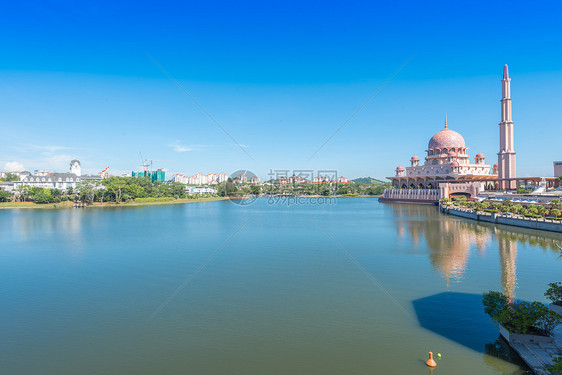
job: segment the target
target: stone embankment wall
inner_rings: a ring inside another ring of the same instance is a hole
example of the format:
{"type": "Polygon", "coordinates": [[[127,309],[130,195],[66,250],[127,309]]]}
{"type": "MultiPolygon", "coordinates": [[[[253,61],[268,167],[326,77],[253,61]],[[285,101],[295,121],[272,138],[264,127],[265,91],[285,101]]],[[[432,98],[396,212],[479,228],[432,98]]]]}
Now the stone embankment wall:
{"type": "Polygon", "coordinates": [[[385,189],[384,193],[379,199],[380,202],[400,202],[407,203],[430,204],[435,204],[439,201],[440,197],[440,191],[437,189],[385,189]]]}
{"type": "Polygon", "coordinates": [[[470,209],[442,206],[440,208],[441,212],[452,215],[479,221],[522,227],[526,228],[544,230],[562,233],[562,223],[559,221],[553,221],[544,219],[524,218],[510,216],[503,214],[498,214],[482,212],[477,212],[470,209]]]}

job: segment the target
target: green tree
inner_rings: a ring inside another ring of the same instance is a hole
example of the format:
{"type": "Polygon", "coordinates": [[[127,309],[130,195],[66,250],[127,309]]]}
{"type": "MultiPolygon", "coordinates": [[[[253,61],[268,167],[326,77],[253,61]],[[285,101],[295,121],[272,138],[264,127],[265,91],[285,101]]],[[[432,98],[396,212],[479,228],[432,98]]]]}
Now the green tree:
{"type": "Polygon", "coordinates": [[[18,175],[11,173],[7,173],[4,178],[0,178],[0,181],[6,182],[19,181],[20,181],[20,179],[18,175]]]}
{"type": "Polygon", "coordinates": [[[112,199],[117,203],[122,202],[122,191],[126,181],[124,177],[110,177],[103,180],[102,183],[107,189],[113,193],[112,199]]]}
{"type": "Polygon", "coordinates": [[[546,368],[545,368],[551,375],[562,374],[562,356],[558,356],[553,358],[553,365],[546,368]]]}
{"type": "Polygon", "coordinates": [[[217,194],[222,197],[234,196],[239,194],[239,190],[237,186],[233,183],[231,179],[230,178],[226,181],[222,182],[217,185],[217,194]]]}
{"type": "Polygon", "coordinates": [[[250,191],[251,189],[251,194],[254,195],[259,195],[261,192],[261,187],[258,185],[252,185],[250,191]]]}
{"type": "Polygon", "coordinates": [[[92,203],[95,194],[94,193],[94,184],[90,181],[83,181],[78,184],[77,183],[76,189],[78,193],[77,195],[79,200],[84,203],[92,203]]]}
{"type": "Polygon", "coordinates": [[[544,295],[555,304],[560,305],[562,305],[562,282],[555,282],[553,283],[548,283],[549,287],[546,291],[544,295]]]}
{"type": "Polygon", "coordinates": [[[15,193],[18,197],[21,202],[25,202],[26,200],[30,199],[30,187],[27,185],[18,185],[15,189],[15,193]]]}
{"type": "Polygon", "coordinates": [[[513,210],[511,211],[517,214],[521,213],[522,209],[523,211],[523,206],[519,204],[517,204],[513,206],[511,210],[513,210]]]}
{"type": "Polygon", "coordinates": [[[36,204],[39,204],[54,203],[55,201],[51,194],[51,190],[40,187],[34,187],[32,188],[31,189],[31,194],[32,198],[36,204]]]}
{"type": "Polygon", "coordinates": [[[549,212],[547,208],[543,205],[538,205],[537,208],[538,214],[543,215],[541,216],[546,216],[548,213],[549,212]]]}
{"type": "Polygon", "coordinates": [[[13,195],[13,194],[9,192],[4,190],[0,190],[0,202],[7,202],[11,200],[13,195]]]}
{"type": "Polygon", "coordinates": [[[63,193],[62,190],[58,189],[54,188],[56,189],[51,189],[51,194],[53,197],[54,198],[62,198],[63,193]]]}
{"type": "Polygon", "coordinates": [[[562,320],[562,316],[553,312],[540,302],[528,302],[524,301],[512,302],[502,293],[491,291],[483,295],[483,300],[484,310],[495,322],[503,325],[511,333],[527,334],[532,328],[541,330],[547,335],[552,335],[553,330],[562,320]]]}

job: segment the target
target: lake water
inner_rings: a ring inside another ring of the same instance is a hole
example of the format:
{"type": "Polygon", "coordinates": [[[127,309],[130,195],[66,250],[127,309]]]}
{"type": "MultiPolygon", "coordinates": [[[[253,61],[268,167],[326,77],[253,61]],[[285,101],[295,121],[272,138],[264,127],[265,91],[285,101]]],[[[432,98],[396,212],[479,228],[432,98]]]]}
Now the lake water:
{"type": "Polygon", "coordinates": [[[263,197],[251,205],[242,206],[223,201],[163,206],[76,209],[68,210],[0,210],[0,374],[427,374],[431,371],[423,365],[429,350],[443,354],[434,374],[524,374],[524,370],[501,341],[495,324],[482,312],[481,293],[500,289],[516,298],[543,301],[547,283],[562,280],[562,259],[554,243],[562,240],[559,234],[484,224],[439,214],[436,207],[379,203],[373,198],[339,199],[331,204],[272,205],[263,197]]]}

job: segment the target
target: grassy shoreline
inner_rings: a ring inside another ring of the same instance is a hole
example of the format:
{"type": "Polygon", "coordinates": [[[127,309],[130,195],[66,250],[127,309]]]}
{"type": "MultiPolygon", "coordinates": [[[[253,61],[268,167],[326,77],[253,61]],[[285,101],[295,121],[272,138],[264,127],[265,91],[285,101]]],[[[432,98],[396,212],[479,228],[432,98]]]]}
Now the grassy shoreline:
{"type": "MultiPolygon", "coordinates": [[[[207,198],[197,198],[193,199],[189,198],[157,200],[157,198],[153,200],[140,200],[128,202],[125,202],[118,204],[111,202],[101,204],[97,202],[86,207],[88,208],[123,207],[136,206],[147,206],[158,205],[181,204],[227,200],[230,198],[224,197],[209,197],[207,198]]],[[[41,204],[37,204],[33,202],[0,202],[0,210],[5,209],[64,209],[73,208],[74,202],[67,202],[41,204]]],[[[380,196],[364,195],[337,195],[331,196],[311,195],[301,196],[301,197],[310,198],[366,198],[377,198],[380,196]]]]}
{"type": "MultiPolygon", "coordinates": [[[[87,208],[123,207],[136,206],[166,205],[171,204],[179,204],[203,202],[224,200],[229,199],[224,197],[210,197],[208,198],[197,198],[193,199],[187,198],[169,200],[137,201],[125,202],[118,204],[111,202],[101,204],[97,202],[92,205],[87,206],[87,208]]],[[[37,204],[33,202],[0,202],[0,209],[16,209],[20,208],[25,209],[64,209],[73,208],[74,202],[66,202],[43,204],[37,204]]]]}

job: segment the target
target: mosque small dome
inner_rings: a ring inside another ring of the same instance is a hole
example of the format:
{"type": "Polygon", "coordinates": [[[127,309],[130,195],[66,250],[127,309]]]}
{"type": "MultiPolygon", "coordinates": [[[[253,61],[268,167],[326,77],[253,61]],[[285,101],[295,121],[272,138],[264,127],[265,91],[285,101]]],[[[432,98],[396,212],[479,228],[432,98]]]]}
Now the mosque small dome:
{"type": "Polygon", "coordinates": [[[454,150],[450,150],[452,151],[449,151],[448,155],[452,157],[455,156],[457,156],[457,154],[454,150]]]}
{"type": "Polygon", "coordinates": [[[458,167],[459,166],[458,162],[454,161],[450,164],[452,167],[458,167]]]}
{"type": "Polygon", "coordinates": [[[495,163],[493,166],[494,169],[497,169],[499,167],[498,163],[495,163]]]}
{"type": "Polygon", "coordinates": [[[479,154],[476,154],[475,158],[478,159],[483,159],[484,157],[485,156],[481,153],[477,153],[479,154]]]}
{"type": "Polygon", "coordinates": [[[447,128],[444,128],[430,139],[428,146],[428,149],[459,148],[466,148],[464,138],[458,133],[454,131],[447,128]]]}
{"type": "Polygon", "coordinates": [[[398,171],[402,171],[405,169],[403,167],[399,165],[396,169],[398,171]]]}
{"type": "Polygon", "coordinates": [[[415,155],[413,155],[411,159],[413,161],[417,161],[420,159],[415,155]]]}

